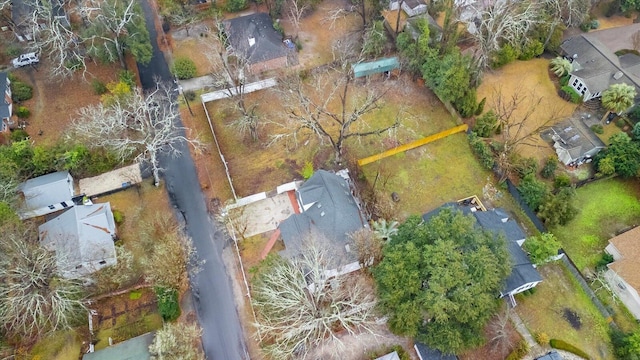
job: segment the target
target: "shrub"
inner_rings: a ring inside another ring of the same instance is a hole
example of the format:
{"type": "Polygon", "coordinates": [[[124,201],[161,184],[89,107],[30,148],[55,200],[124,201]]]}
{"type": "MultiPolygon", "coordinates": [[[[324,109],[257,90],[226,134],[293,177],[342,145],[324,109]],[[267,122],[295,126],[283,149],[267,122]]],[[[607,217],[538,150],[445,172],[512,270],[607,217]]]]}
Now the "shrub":
{"type": "Polygon", "coordinates": [[[577,215],[578,211],[574,206],[572,200],[575,194],[575,189],[568,187],[564,187],[555,195],[547,196],[543,204],[541,204],[538,210],[538,217],[549,227],[554,227],[560,225],[565,225],[577,215]]]}
{"type": "Polygon", "coordinates": [[[522,52],[518,58],[520,60],[529,60],[540,55],[544,52],[544,45],[538,40],[534,39],[527,42],[527,44],[523,47],[522,52]]]}
{"type": "Polygon", "coordinates": [[[549,344],[550,339],[548,335],[546,333],[542,332],[537,332],[534,334],[534,338],[536,342],[540,345],[545,346],[548,344],[549,344]]]}
{"type": "Polygon", "coordinates": [[[503,66],[517,59],[519,55],[519,50],[508,44],[504,44],[501,49],[496,52],[492,59],[491,64],[491,68],[498,68],[503,66]]]}
{"type": "Polygon", "coordinates": [[[625,124],[626,126],[626,122],[623,117],[618,117],[615,122],[615,125],[620,128],[624,128],[625,124]]]}
{"type": "Polygon", "coordinates": [[[481,115],[484,110],[485,105],[486,101],[486,97],[484,97],[479,103],[476,110],[475,115],[477,116],[481,115]]]}
{"type": "Polygon", "coordinates": [[[12,43],[5,46],[5,53],[7,56],[12,58],[20,55],[22,51],[22,48],[19,46],[15,44],[12,43]]]}
{"type": "Polygon", "coordinates": [[[225,6],[226,11],[231,12],[237,12],[242,10],[246,8],[247,6],[247,1],[245,0],[227,0],[225,6]]]}
{"type": "Polygon", "coordinates": [[[528,354],[529,350],[529,346],[526,340],[521,340],[517,345],[515,349],[504,359],[507,360],[518,360],[522,359],[528,354]]]}
{"type": "Polygon", "coordinates": [[[600,124],[594,124],[596,125],[592,125],[591,128],[592,131],[597,134],[602,134],[604,133],[604,129],[602,125],[600,124]]]}
{"type": "Polygon", "coordinates": [[[313,163],[310,161],[306,161],[301,171],[301,176],[302,174],[303,179],[307,180],[313,175],[314,171],[313,163]]]}
{"type": "Polygon", "coordinates": [[[571,75],[569,74],[565,74],[567,75],[562,76],[559,81],[560,85],[563,87],[567,85],[568,85],[569,80],[571,75]]]}
{"type": "Polygon", "coordinates": [[[536,159],[523,157],[518,156],[518,157],[514,159],[514,167],[516,172],[521,179],[529,175],[534,175],[537,173],[538,165],[536,159]]]}
{"type": "Polygon", "coordinates": [[[13,142],[19,142],[24,140],[28,138],[29,136],[27,132],[25,130],[21,129],[17,129],[12,131],[11,130],[10,139],[13,142]]]}
{"type": "Polygon", "coordinates": [[[583,351],[580,349],[570,344],[569,344],[562,340],[556,339],[550,339],[549,343],[551,347],[556,349],[563,350],[567,351],[586,359],[590,359],[591,357],[583,351]]]}
{"type": "Polygon", "coordinates": [[[142,296],[142,292],[139,290],[134,290],[129,293],[129,299],[133,300],[137,300],[141,298],[142,296]]]}
{"type": "Polygon", "coordinates": [[[184,57],[179,57],[175,59],[172,68],[172,73],[179,79],[183,80],[192,78],[196,76],[197,71],[195,63],[191,59],[184,57]]]}
{"type": "Polygon", "coordinates": [[[196,100],[197,95],[196,94],[194,91],[188,90],[190,91],[185,91],[184,94],[185,97],[188,101],[192,101],[196,100]]]}
{"type": "Polygon", "coordinates": [[[127,70],[123,70],[118,73],[118,80],[121,82],[126,84],[132,89],[136,87],[136,81],[135,74],[131,71],[127,70]]]}
{"type": "Polygon", "coordinates": [[[476,123],[473,130],[478,136],[483,137],[491,137],[494,133],[497,126],[498,120],[496,115],[491,109],[490,111],[481,116],[476,119],[476,123]]]}
{"type": "Polygon", "coordinates": [[[28,100],[33,97],[33,90],[31,86],[21,81],[17,80],[16,81],[12,81],[10,86],[12,94],[12,100],[15,102],[20,102],[28,100]]]}
{"type": "Polygon", "coordinates": [[[480,138],[473,132],[471,132],[468,137],[471,148],[474,153],[478,158],[483,166],[488,169],[492,169],[494,165],[494,160],[493,155],[488,145],[480,138]]]}
{"type": "Polygon", "coordinates": [[[112,211],[114,220],[116,224],[122,224],[124,221],[125,217],[124,215],[121,211],[113,209],[115,210],[112,211]]]}
{"type": "Polygon", "coordinates": [[[517,188],[526,204],[531,207],[535,211],[542,205],[549,193],[549,190],[546,184],[538,180],[532,175],[528,175],[523,178],[517,188]]]}
{"type": "Polygon", "coordinates": [[[571,179],[569,175],[564,173],[557,175],[554,180],[554,188],[558,189],[560,188],[567,187],[571,185],[571,179]]]}
{"type": "Polygon", "coordinates": [[[578,104],[582,103],[583,99],[581,95],[571,87],[567,85],[561,87],[561,92],[565,94],[566,95],[562,96],[564,98],[574,103],[578,104]]]}
{"type": "Polygon", "coordinates": [[[543,167],[540,174],[543,178],[547,179],[552,177],[556,170],[558,165],[558,162],[555,156],[551,156],[547,158],[543,167]]]}
{"type": "Polygon", "coordinates": [[[467,118],[473,115],[477,108],[477,95],[475,89],[468,89],[463,96],[454,100],[452,104],[459,113],[463,118],[467,118]]]}
{"type": "Polygon", "coordinates": [[[178,298],[178,290],[170,288],[156,287],[154,290],[156,294],[158,302],[158,310],[164,321],[168,321],[170,322],[176,320],[180,315],[180,310],[178,298]]]}
{"type": "Polygon", "coordinates": [[[602,253],[602,256],[598,260],[596,264],[595,269],[598,271],[602,271],[607,269],[607,265],[613,262],[614,260],[613,256],[610,254],[606,253],[602,253]]]}
{"type": "Polygon", "coordinates": [[[108,90],[104,82],[101,81],[97,79],[93,79],[91,83],[91,84],[93,90],[96,95],[101,95],[105,94],[108,90]]]}
{"type": "Polygon", "coordinates": [[[635,122],[640,122],[640,106],[636,105],[629,111],[628,116],[635,122]]]}
{"type": "Polygon", "coordinates": [[[601,175],[606,176],[612,175],[616,172],[614,159],[610,157],[606,157],[597,162],[597,170],[601,175]]]}
{"type": "Polygon", "coordinates": [[[23,106],[19,106],[16,111],[16,116],[19,118],[23,119],[28,118],[31,114],[30,115],[30,111],[27,107],[23,106]]]}

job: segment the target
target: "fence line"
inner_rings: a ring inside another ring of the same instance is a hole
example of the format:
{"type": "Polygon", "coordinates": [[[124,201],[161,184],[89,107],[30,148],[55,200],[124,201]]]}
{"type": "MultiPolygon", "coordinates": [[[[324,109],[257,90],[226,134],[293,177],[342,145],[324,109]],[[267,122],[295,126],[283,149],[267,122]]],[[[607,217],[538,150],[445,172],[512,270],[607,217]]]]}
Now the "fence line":
{"type": "Polygon", "coordinates": [[[523,211],[532,222],[535,227],[536,227],[538,231],[543,232],[547,232],[547,230],[543,223],[538,217],[535,213],[526,203],[519,192],[516,187],[511,181],[510,178],[506,180],[508,191],[516,201],[523,211]]]}
{"type": "Polygon", "coordinates": [[[206,106],[206,104],[203,100],[202,104],[209,124],[211,132],[215,142],[218,153],[225,168],[225,172],[232,192],[234,200],[238,200],[232,181],[228,165],[221,151],[217,138],[216,134],[215,134],[211,119],[206,106]]]}

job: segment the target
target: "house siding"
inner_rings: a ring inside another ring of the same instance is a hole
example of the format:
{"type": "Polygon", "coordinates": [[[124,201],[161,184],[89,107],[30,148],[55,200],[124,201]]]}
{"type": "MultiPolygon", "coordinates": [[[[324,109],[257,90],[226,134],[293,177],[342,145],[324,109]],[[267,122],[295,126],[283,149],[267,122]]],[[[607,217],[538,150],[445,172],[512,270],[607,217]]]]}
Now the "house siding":
{"type": "Polygon", "coordinates": [[[605,277],[611,289],[618,297],[637,320],[640,320],[640,296],[637,291],[615,272],[610,269],[605,272],[605,277]]]}
{"type": "Polygon", "coordinates": [[[622,256],[614,244],[610,243],[605,248],[605,252],[613,256],[615,262],[616,261],[622,259],[622,256]]]}

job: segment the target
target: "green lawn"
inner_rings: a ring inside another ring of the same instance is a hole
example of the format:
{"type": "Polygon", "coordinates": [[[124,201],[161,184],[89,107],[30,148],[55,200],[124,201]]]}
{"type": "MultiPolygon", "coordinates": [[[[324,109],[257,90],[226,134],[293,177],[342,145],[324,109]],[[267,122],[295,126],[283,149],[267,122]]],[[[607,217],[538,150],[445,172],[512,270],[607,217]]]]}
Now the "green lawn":
{"type": "Polygon", "coordinates": [[[640,192],[640,187],[637,180],[628,180],[610,179],[595,182],[577,189],[577,194],[574,201],[579,213],[568,225],[550,229],[561,242],[563,247],[581,271],[587,267],[593,268],[600,257],[609,238],[615,236],[617,232],[630,226],[640,223],[640,203],[638,199],[640,192]]]}
{"type": "Polygon", "coordinates": [[[58,331],[49,335],[37,342],[35,346],[31,349],[29,358],[35,360],[77,360],[81,353],[82,342],[78,334],[73,330],[68,330],[66,331],[58,331]]]}
{"type": "Polygon", "coordinates": [[[520,295],[516,296],[517,305],[515,309],[532,333],[546,333],[550,338],[561,339],[583,350],[595,360],[613,359],[608,332],[609,326],[606,321],[562,263],[554,263],[540,267],[539,270],[545,281],[536,287],[534,295],[524,296],[520,295]],[[576,314],[580,324],[571,325],[565,317],[567,313],[576,314]]]}
{"type": "Polygon", "coordinates": [[[122,315],[117,318],[115,326],[102,329],[96,333],[97,342],[94,349],[99,350],[109,346],[109,337],[113,339],[114,343],[124,341],[151,331],[157,330],[161,328],[163,323],[162,318],[157,312],[151,312],[139,318],[133,319],[128,318],[127,315],[122,315]]]}

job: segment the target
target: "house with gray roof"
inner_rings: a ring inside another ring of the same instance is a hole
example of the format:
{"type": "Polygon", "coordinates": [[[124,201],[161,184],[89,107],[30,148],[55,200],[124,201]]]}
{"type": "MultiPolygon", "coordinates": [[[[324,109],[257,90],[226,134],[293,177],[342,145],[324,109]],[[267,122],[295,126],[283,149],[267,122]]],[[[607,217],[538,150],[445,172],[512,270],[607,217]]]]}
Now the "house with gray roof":
{"type": "Polygon", "coordinates": [[[633,49],[630,39],[639,25],[634,23],[633,25],[581,34],[565,40],[560,47],[562,55],[573,63],[568,84],[582,96],[584,101],[600,97],[603,91],[607,90],[612,84],[624,83],[635,87],[638,95],[634,102],[640,101],[640,56],[632,53],[627,53],[620,56],[616,55],[616,51],[627,49],[633,49]]]}
{"type": "Polygon", "coordinates": [[[13,124],[12,117],[13,114],[12,109],[12,95],[10,85],[10,81],[6,72],[0,72],[0,93],[4,95],[2,100],[0,100],[0,133],[5,133],[10,131],[10,126],[14,125],[13,124]]]}
{"type": "Polygon", "coordinates": [[[553,143],[553,146],[557,154],[559,161],[566,165],[578,165],[586,162],[590,162],[593,157],[605,147],[605,145],[600,138],[593,133],[581,119],[575,118],[570,118],[551,127],[540,134],[542,138],[553,143]]]}
{"type": "Polygon", "coordinates": [[[62,276],[70,278],[80,278],[90,274],[100,269],[117,263],[114,241],[116,237],[116,229],[112,211],[109,202],[85,205],[77,205],[39,226],[39,238],[42,246],[55,253],[59,270],[62,276]]]}
{"type": "Polygon", "coordinates": [[[512,304],[516,304],[513,296],[536,286],[542,281],[542,278],[529,259],[522,247],[526,239],[526,235],[517,222],[509,216],[505,210],[500,208],[483,211],[475,206],[470,206],[459,203],[447,203],[442,206],[430,212],[423,215],[423,220],[428,221],[442,211],[447,208],[462,212],[465,215],[470,215],[474,217],[479,228],[492,232],[497,236],[504,235],[512,264],[512,270],[507,278],[503,289],[500,294],[500,297],[508,296],[512,304]]]}
{"type": "Polygon", "coordinates": [[[287,54],[288,50],[283,41],[282,35],[273,26],[273,21],[267,13],[255,13],[248,15],[239,17],[224,21],[223,24],[228,40],[227,51],[240,57],[246,61],[249,72],[256,73],[285,67],[288,65],[287,54]]]}
{"type": "Polygon", "coordinates": [[[295,192],[299,209],[298,213],[292,215],[279,224],[279,228],[285,247],[281,254],[286,257],[296,257],[301,253],[304,239],[315,232],[322,236],[318,237],[326,242],[326,249],[329,253],[330,262],[328,266],[330,270],[330,276],[336,276],[361,269],[352,239],[348,235],[366,226],[366,222],[358,204],[352,194],[347,171],[343,170],[336,174],[323,170],[318,170],[295,192]]]}
{"type": "Polygon", "coordinates": [[[150,359],[149,347],[153,341],[154,333],[150,332],[116,344],[100,350],[82,355],[82,360],[146,360],[150,359]]]}
{"type": "Polygon", "coordinates": [[[556,351],[552,351],[540,357],[538,357],[534,360],[563,360],[563,357],[556,351]]]}
{"type": "Polygon", "coordinates": [[[415,343],[414,348],[420,360],[458,360],[458,356],[451,354],[444,354],[439,350],[431,348],[425,344],[419,343],[415,343]]]}
{"type": "Polygon", "coordinates": [[[398,351],[393,351],[393,352],[377,358],[374,360],[400,360],[400,358],[397,352],[398,351]]]}
{"type": "Polygon", "coordinates": [[[61,171],[30,179],[19,185],[18,190],[23,198],[23,203],[22,208],[17,212],[22,220],[53,213],[74,206],[74,184],[72,176],[66,171],[61,171]]]}

